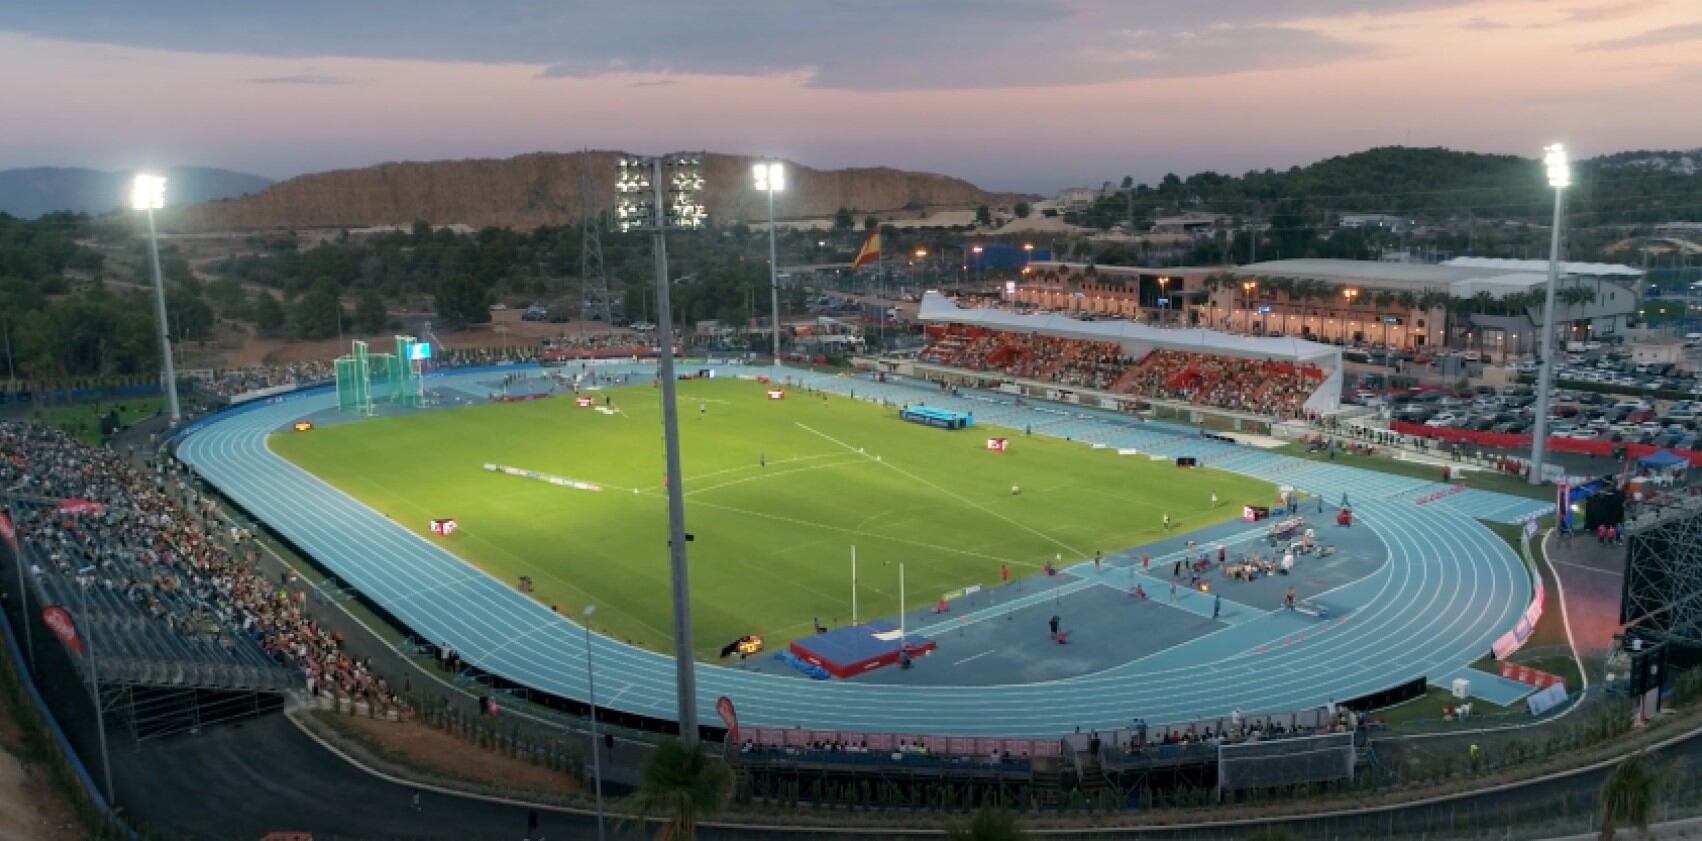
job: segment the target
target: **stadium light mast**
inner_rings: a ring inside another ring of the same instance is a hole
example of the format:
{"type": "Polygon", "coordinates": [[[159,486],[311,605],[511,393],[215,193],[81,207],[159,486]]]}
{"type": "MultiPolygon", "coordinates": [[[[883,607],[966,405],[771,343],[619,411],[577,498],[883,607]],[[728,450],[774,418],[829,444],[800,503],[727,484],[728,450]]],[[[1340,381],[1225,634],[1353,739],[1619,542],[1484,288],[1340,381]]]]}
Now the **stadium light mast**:
{"type": "Polygon", "coordinates": [[[1556,143],[1544,148],[1544,162],[1548,183],[1555,191],[1551,232],[1551,244],[1540,347],[1541,360],[1538,375],[1537,395],[1530,470],[1528,481],[1531,485],[1540,485],[1547,445],[1549,403],[1553,371],[1553,350],[1555,326],[1555,300],[1560,271],[1559,261],[1564,190],[1572,181],[1566,150],[1562,144],[1556,143]]]}
{"type": "Polygon", "coordinates": [[[778,292],[778,282],[776,236],[774,209],[774,193],[785,190],[785,167],[781,161],[762,161],[753,165],[755,188],[767,196],[769,255],[772,304],[772,321],[771,325],[773,365],[778,366],[780,362],[780,308],[778,292]]]}
{"type": "Polygon", "coordinates": [[[695,677],[685,545],[688,539],[685,529],[674,362],[674,339],[665,240],[666,230],[693,230],[703,226],[707,213],[698,199],[704,185],[701,153],[678,153],[656,158],[621,157],[617,161],[616,221],[622,231],[641,230],[651,233],[655,264],[659,376],[662,394],[669,529],[669,550],[672,586],[677,701],[681,740],[690,746],[698,743],[695,677]]]}
{"type": "Polygon", "coordinates": [[[595,702],[594,677],[592,658],[590,623],[596,608],[595,604],[587,604],[583,610],[586,663],[586,672],[588,692],[588,705],[590,717],[590,735],[592,744],[594,780],[598,841],[605,841],[605,824],[602,785],[601,751],[595,702]]]}
{"type": "Polygon", "coordinates": [[[148,238],[155,297],[155,312],[162,359],[162,373],[171,423],[175,425],[182,420],[170,342],[167,312],[157,241],[157,233],[153,210],[163,208],[166,179],[162,176],[139,173],[133,179],[131,198],[131,208],[145,212],[148,226],[148,238]]]}
{"type": "MultiPolygon", "coordinates": [[[[102,700],[94,636],[94,629],[89,610],[88,589],[95,585],[98,569],[94,564],[77,570],[80,599],[84,654],[88,669],[88,682],[94,703],[98,741],[106,799],[110,807],[117,805],[113,784],[104,721],[104,704],[102,700]]],[[[15,559],[20,565],[23,561],[21,555],[15,559]]]]}

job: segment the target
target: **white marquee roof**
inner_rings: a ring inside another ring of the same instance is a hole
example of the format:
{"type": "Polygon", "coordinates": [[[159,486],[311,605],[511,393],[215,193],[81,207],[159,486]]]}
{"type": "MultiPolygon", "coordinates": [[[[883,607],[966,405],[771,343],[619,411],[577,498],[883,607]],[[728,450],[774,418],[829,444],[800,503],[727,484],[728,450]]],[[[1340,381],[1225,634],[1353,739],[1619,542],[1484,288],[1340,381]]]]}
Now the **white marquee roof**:
{"type": "MultiPolygon", "coordinates": [[[[1466,268],[1489,269],[1511,272],[1534,272],[1546,275],[1548,271],[1548,260],[1538,259],[1488,258],[1482,257],[1457,257],[1443,262],[1446,266],[1466,268]]],[[[1644,271],[1627,265],[1589,262],[1561,261],[1561,274],[1575,276],[1634,279],[1643,277],[1644,271]]]]}
{"type": "Polygon", "coordinates": [[[1340,368],[1340,348],[1291,337],[1253,337],[1192,328],[1159,328],[1135,322],[1115,320],[1088,322],[1053,313],[1029,314],[993,309],[960,308],[938,292],[930,291],[924,295],[918,315],[922,321],[969,325],[1010,332],[1027,332],[1081,340],[1131,342],[1178,350],[1247,358],[1315,362],[1327,362],[1328,366],[1340,368]]]}

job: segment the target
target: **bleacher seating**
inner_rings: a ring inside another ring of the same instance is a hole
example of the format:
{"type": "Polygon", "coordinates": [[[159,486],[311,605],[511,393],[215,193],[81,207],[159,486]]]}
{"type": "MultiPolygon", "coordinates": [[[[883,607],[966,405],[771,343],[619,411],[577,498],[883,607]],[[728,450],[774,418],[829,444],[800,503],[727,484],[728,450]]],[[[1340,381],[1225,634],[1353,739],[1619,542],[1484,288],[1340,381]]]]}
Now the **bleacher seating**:
{"type": "Polygon", "coordinates": [[[340,636],[316,624],[305,612],[305,589],[264,578],[251,543],[226,536],[214,505],[180,480],[176,461],[156,461],[146,471],[111,449],[91,447],[58,432],[18,423],[0,422],[0,483],[28,502],[15,506],[28,572],[42,603],[64,606],[97,649],[104,681],[149,686],[276,692],[305,684],[309,692],[386,708],[400,703],[384,682],[342,649],[340,636]],[[54,502],[67,499],[93,501],[95,510],[72,514],[54,502]]]}
{"type": "Polygon", "coordinates": [[[1011,377],[1073,387],[1182,402],[1254,414],[1291,418],[1301,416],[1306,399],[1322,385],[1324,372],[1313,365],[1156,348],[1138,360],[1126,354],[1117,343],[988,330],[954,325],[930,330],[931,343],[918,357],[921,362],[974,371],[1002,373],[1011,377]]]}

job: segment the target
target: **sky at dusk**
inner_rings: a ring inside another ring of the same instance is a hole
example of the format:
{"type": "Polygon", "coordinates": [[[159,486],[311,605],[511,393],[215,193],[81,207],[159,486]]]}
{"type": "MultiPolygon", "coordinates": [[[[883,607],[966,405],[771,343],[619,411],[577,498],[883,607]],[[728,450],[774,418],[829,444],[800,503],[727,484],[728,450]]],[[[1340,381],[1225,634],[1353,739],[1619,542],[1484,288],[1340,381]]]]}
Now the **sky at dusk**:
{"type": "Polygon", "coordinates": [[[989,188],[1042,192],[1134,176],[1288,166],[1378,145],[1405,144],[1536,155],[1543,144],[1561,139],[1581,156],[1631,149],[1702,147],[1702,3],[1697,0],[1217,0],[864,0],[854,3],[675,0],[589,3],[540,0],[300,0],[288,4],[92,0],[0,5],[0,167],[59,165],[116,169],[181,164],[221,166],[276,177],[391,160],[487,157],[587,147],[650,153],[690,148],[781,156],[817,167],[886,165],[956,174],[989,188]]]}

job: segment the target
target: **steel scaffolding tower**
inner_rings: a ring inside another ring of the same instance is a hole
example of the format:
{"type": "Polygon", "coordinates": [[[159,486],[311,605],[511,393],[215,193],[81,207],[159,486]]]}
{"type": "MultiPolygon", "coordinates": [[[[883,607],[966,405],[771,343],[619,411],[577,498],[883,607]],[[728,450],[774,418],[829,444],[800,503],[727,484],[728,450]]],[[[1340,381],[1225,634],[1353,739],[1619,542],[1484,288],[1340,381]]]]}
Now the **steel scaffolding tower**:
{"type": "Polygon", "coordinates": [[[613,326],[609,290],[600,238],[600,215],[596,212],[589,169],[584,162],[590,157],[588,152],[582,156],[582,169],[580,182],[581,224],[582,237],[581,252],[581,320],[588,322],[598,317],[606,327],[613,326]]]}
{"type": "Polygon", "coordinates": [[[1643,638],[1702,650],[1702,512],[1691,511],[1688,515],[1664,518],[1644,528],[1633,524],[1629,541],[1620,620],[1628,625],[1627,631],[1643,638]]]}

